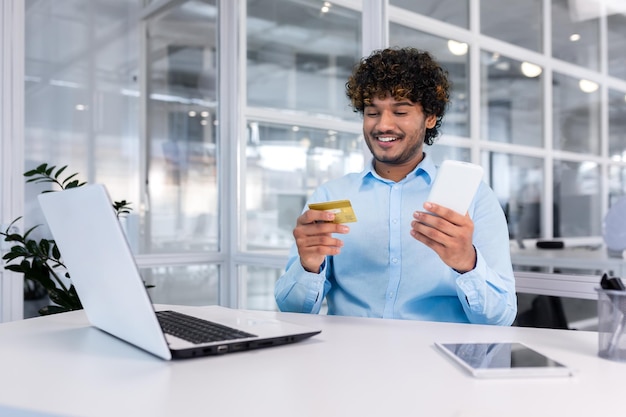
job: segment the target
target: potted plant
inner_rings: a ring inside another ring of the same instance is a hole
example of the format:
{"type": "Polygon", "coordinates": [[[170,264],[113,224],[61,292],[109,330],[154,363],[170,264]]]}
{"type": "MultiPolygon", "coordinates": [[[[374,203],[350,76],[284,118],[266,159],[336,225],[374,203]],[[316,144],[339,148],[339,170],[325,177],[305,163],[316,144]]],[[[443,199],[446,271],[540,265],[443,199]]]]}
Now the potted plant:
{"type": "MultiPolygon", "coordinates": [[[[60,251],[54,240],[43,238],[37,240],[31,237],[33,231],[41,225],[34,226],[26,230],[23,234],[12,232],[13,225],[20,220],[21,216],[13,221],[4,231],[0,231],[0,235],[4,236],[4,241],[14,244],[2,258],[5,262],[4,269],[24,274],[25,293],[30,294],[47,294],[52,304],[39,309],[40,316],[74,310],[82,309],[82,304],[74,287],[71,283],[70,276],[62,260],[60,251]]],[[[27,183],[52,183],[59,191],[82,186],[87,183],[74,179],[78,174],[74,173],[64,178],[61,177],[68,165],[59,168],[42,164],[35,169],[25,172],[24,176],[28,178],[27,183]]],[[[114,203],[113,208],[116,212],[118,217],[130,213],[130,203],[124,200],[114,203]]],[[[46,190],[45,192],[53,192],[56,190],[46,190]]]]}

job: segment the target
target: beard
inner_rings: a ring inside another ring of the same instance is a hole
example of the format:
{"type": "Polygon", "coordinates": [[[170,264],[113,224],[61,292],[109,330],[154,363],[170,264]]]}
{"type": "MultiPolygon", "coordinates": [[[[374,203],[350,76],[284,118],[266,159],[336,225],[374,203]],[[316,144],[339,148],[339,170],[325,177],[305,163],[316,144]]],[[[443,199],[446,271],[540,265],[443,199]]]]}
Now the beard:
{"type": "Polygon", "coordinates": [[[421,140],[413,140],[409,139],[404,135],[395,135],[399,138],[395,142],[402,142],[397,144],[405,147],[405,148],[394,151],[394,153],[389,152],[377,146],[378,141],[374,138],[381,135],[375,132],[374,134],[366,136],[366,144],[374,159],[376,161],[390,165],[402,165],[407,163],[414,159],[421,154],[423,145],[423,136],[421,140]]]}

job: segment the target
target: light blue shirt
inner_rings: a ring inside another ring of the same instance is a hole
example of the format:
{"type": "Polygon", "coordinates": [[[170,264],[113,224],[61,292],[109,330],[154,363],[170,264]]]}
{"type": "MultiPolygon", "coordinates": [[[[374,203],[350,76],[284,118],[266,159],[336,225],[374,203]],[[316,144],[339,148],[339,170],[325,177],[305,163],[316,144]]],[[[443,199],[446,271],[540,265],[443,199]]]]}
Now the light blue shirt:
{"type": "Polygon", "coordinates": [[[327,257],[319,274],[307,272],[301,265],[295,243],[291,250],[285,273],[278,280],[275,287],[275,298],[281,311],[319,313],[324,297],[328,305],[328,314],[335,315],[357,316],[505,325],[511,325],[517,313],[515,285],[510,256],[508,230],[503,211],[493,191],[482,182],[469,210],[474,226],[473,242],[477,255],[476,268],[462,275],[445,264],[434,251],[412,237],[410,233],[414,212],[422,209],[438,169],[427,154],[422,162],[402,180],[397,183],[381,177],[371,168],[327,182],[314,192],[308,203],[347,199],[351,201],[358,222],[346,224],[351,228],[349,233],[336,236],[344,241],[340,254],[327,257]]]}

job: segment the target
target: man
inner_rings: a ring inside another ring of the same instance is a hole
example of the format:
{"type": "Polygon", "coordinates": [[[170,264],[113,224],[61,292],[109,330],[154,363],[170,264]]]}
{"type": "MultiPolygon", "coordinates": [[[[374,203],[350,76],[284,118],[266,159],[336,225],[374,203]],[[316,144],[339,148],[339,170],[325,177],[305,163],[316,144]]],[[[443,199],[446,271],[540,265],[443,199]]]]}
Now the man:
{"type": "Polygon", "coordinates": [[[360,173],[349,174],[326,183],[315,191],[308,202],[320,202],[347,199],[351,201],[358,221],[348,225],[331,223],[335,214],[318,210],[306,210],[298,219],[293,233],[295,240],[285,272],[276,283],[275,298],[281,311],[318,313],[325,297],[329,314],[358,316],[511,325],[517,312],[514,278],[510,258],[507,223],[493,191],[482,182],[466,216],[425,201],[438,170],[431,158],[423,149],[424,145],[432,145],[437,134],[449,99],[449,83],[446,71],[426,52],[412,48],[376,50],[358,64],[346,85],[346,92],[354,109],[363,115],[363,132],[366,143],[373,156],[372,164],[360,173]]]}

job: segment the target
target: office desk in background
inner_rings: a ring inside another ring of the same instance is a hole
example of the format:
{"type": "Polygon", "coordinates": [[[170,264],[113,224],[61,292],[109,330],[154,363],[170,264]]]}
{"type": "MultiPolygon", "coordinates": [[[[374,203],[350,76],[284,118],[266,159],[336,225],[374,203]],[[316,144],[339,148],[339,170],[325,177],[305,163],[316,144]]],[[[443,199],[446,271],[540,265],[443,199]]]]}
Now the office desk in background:
{"type": "Polygon", "coordinates": [[[301,343],[252,351],[172,362],[165,362],[89,326],[81,311],[0,324],[0,416],[83,416],[176,417],[199,416],[351,417],[384,416],[475,417],[584,416],[621,417],[625,413],[623,398],[626,375],[626,364],[613,362],[597,357],[598,335],[592,332],[340,317],[262,312],[258,314],[322,328],[321,334],[301,343]],[[577,374],[570,378],[478,380],[469,376],[434,347],[434,341],[450,342],[469,341],[520,341],[572,367],[577,374]]]}
{"type": "Polygon", "coordinates": [[[523,249],[513,247],[511,250],[512,264],[529,267],[542,267],[546,269],[546,272],[553,272],[548,269],[557,270],[564,270],[568,272],[573,272],[580,271],[583,273],[589,274],[594,271],[612,272],[613,274],[620,275],[626,274],[626,260],[622,258],[614,257],[609,256],[606,247],[572,247],[560,249],[539,249],[535,247],[531,247],[523,249]]]}
{"type": "Polygon", "coordinates": [[[517,293],[537,294],[596,300],[597,296],[595,289],[599,286],[600,276],[605,272],[615,276],[626,277],[626,259],[610,257],[604,247],[593,249],[578,247],[559,249],[538,249],[533,246],[525,249],[511,248],[511,256],[515,271],[517,293]]]}

